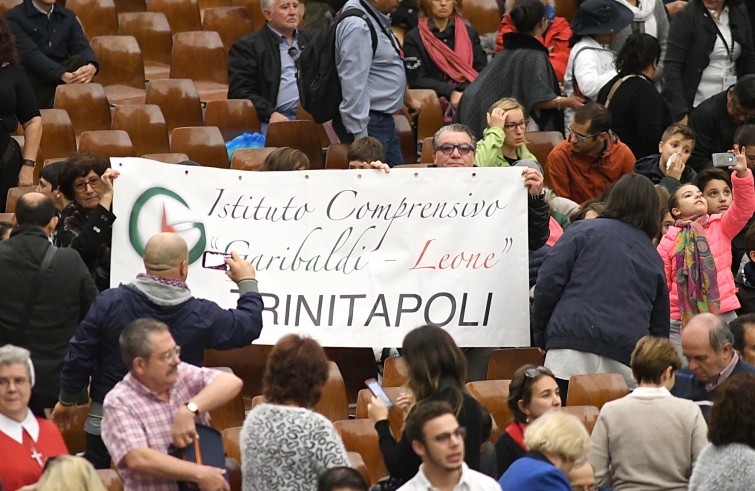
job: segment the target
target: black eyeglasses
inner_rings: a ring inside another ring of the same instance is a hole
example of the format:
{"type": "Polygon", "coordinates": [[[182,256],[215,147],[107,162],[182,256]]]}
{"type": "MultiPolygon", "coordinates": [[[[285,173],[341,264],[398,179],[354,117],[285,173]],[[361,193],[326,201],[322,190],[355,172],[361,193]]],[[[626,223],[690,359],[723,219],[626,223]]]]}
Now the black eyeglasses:
{"type": "Polygon", "coordinates": [[[301,52],[294,46],[292,46],[288,49],[288,53],[291,58],[295,61],[297,61],[301,52]]]}
{"type": "Polygon", "coordinates": [[[461,155],[466,155],[470,153],[470,152],[475,153],[475,146],[471,144],[444,144],[439,146],[436,150],[436,152],[439,151],[446,155],[451,155],[455,149],[458,150],[461,155]]]}
{"type": "Polygon", "coordinates": [[[465,427],[460,426],[452,432],[442,433],[433,437],[433,440],[441,444],[447,444],[450,440],[452,436],[456,437],[463,440],[466,436],[467,432],[465,427]]]}
{"type": "Polygon", "coordinates": [[[551,371],[545,367],[541,366],[532,367],[525,369],[524,374],[526,378],[533,379],[543,374],[548,375],[552,375],[551,371]]]}
{"type": "Polygon", "coordinates": [[[575,137],[578,141],[584,141],[594,137],[599,136],[599,135],[604,132],[599,132],[587,135],[584,135],[574,131],[571,125],[569,125],[568,129],[568,133],[575,137]]]}

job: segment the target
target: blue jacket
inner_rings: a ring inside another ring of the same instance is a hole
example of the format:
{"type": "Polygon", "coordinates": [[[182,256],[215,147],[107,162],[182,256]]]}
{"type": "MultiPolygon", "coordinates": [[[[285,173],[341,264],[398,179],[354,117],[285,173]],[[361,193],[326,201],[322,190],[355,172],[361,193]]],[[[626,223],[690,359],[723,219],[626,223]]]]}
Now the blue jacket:
{"type": "Polygon", "coordinates": [[[650,239],[642,230],[615,219],[600,218],[575,222],[566,231],[546,257],[539,271],[534,296],[532,328],[535,345],[547,349],[569,349],[606,356],[627,365],[636,342],[645,335],[668,337],[670,320],[669,296],[663,263],[650,239]]]}
{"type": "Polygon", "coordinates": [[[693,168],[689,166],[685,166],[680,180],[664,175],[659,166],[660,154],[653,154],[641,158],[636,161],[634,165],[634,169],[635,173],[643,175],[649,178],[655,184],[659,184],[668,190],[669,194],[673,194],[683,184],[693,183],[697,174],[693,168]]]}
{"type": "Polygon", "coordinates": [[[86,402],[87,388],[91,376],[90,394],[93,401],[102,403],[106,395],[128,372],[120,356],[119,336],[128,323],[136,319],[147,317],[166,323],[170,328],[177,345],[181,346],[181,360],[201,367],[205,349],[230,349],[249,345],[261,332],[263,303],[260,295],[243,282],[239,285],[240,293],[236,309],[223,309],[212,301],[194,298],[187,290],[162,284],[150,279],[137,278],[135,283],[103,291],[93,302],[89,311],[71,339],[69,351],[65,359],[60,381],[61,392],[60,399],[65,404],[82,403],[86,402]]]}
{"type": "Polygon", "coordinates": [[[567,475],[551,463],[539,452],[531,451],[525,456],[515,461],[501,477],[499,483],[503,491],[571,491],[571,486],[567,475]]]}
{"type": "MultiPolygon", "coordinates": [[[[699,405],[704,416],[707,422],[709,410],[712,406],[712,402],[716,394],[716,390],[710,391],[706,390],[705,383],[700,382],[694,375],[688,366],[676,372],[675,383],[671,391],[672,395],[681,398],[690,400],[699,405]]],[[[730,377],[740,374],[755,374],[755,366],[752,365],[740,359],[730,375],[730,377]]]]}
{"type": "Polygon", "coordinates": [[[6,17],[9,27],[15,36],[16,44],[22,63],[26,68],[32,87],[63,83],[60,79],[66,69],[63,65],[72,55],[79,55],[97,68],[99,67],[96,57],[74,12],[56,3],[48,23],[47,16],[38,11],[33,5],[31,0],[24,0],[22,4],[18,5],[7,12],[6,17]]]}

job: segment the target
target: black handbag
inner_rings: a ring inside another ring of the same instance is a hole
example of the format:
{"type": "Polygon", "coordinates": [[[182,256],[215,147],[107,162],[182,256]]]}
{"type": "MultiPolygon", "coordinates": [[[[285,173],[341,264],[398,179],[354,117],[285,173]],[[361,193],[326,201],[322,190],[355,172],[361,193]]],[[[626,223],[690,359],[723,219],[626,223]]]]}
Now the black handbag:
{"type": "MultiPolygon", "coordinates": [[[[225,455],[221,433],[214,428],[204,425],[196,424],[194,442],[184,448],[176,448],[172,443],[168,451],[171,456],[190,462],[226,469],[225,460],[225,455]]],[[[190,482],[178,482],[178,487],[180,491],[199,491],[199,487],[196,483],[190,482]]],[[[227,472],[225,476],[227,482],[229,479],[227,472]]]]}

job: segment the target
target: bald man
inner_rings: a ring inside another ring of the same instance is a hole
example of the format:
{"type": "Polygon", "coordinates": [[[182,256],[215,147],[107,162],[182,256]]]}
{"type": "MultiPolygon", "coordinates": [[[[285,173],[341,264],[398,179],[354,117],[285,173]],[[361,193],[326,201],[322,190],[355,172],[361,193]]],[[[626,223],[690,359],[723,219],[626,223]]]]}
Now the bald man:
{"type": "Polygon", "coordinates": [[[119,347],[119,337],[125,326],[137,318],[152,318],[168,325],[177,345],[181,346],[181,360],[201,367],[205,348],[225,350],[249,345],[261,332],[263,302],[258,292],[254,267],[234,252],[226,261],[230,268],[225,274],[239,286],[239,297],[236,309],[224,309],[213,302],[193,297],[186,282],[188,271],[188,247],[180,235],[163,233],[150,238],[145,247],[144,260],[145,273],[140,273],[132,283],[103,291],[97,298],[70,342],[70,351],[66,357],[61,376],[60,395],[52,415],[53,420],[63,425],[70,424],[76,404],[85,404],[91,395],[92,403],[85,429],[87,433],[87,446],[85,457],[98,468],[109,468],[110,457],[100,437],[102,406],[105,396],[128,372],[121,358],[119,347]],[[87,393],[90,376],[91,386],[87,393]]]}
{"type": "Polygon", "coordinates": [[[708,313],[695,315],[683,329],[681,339],[683,353],[690,365],[677,372],[675,385],[672,390],[673,395],[693,401],[699,405],[706,419],[718,386],[729,377],[743,373],[755,373],[755,367],[742,360],[733,347],[734,339],[728,324],[718,316],[708,313]]]}

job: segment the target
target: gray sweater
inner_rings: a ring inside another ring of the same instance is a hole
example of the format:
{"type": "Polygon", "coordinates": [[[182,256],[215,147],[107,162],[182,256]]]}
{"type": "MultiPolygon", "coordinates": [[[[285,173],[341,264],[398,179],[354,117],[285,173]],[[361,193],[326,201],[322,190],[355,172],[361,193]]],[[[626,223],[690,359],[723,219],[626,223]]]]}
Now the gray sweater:
{"type": "Polygon", "coordinates": [[[747,491],[752,490],[755,482],[755,450],[747,445],[735,443],[717,446],[711,444],[705,447],[698,460],[690,481],[690,491],[747,491]]]}

